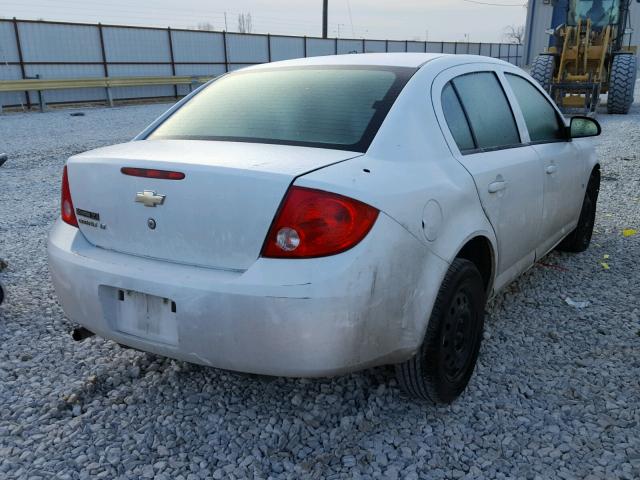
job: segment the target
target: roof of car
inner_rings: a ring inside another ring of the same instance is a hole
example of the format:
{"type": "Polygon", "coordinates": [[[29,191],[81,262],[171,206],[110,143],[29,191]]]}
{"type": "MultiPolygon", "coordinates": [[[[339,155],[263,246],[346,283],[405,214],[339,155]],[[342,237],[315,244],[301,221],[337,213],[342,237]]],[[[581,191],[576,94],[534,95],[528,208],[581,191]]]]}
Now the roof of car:
{"type": "Polygon", "coordinates": [[[334,55],[302,58],[281,61],[257,65],[247,68],[252,70],[257,69],[284,67],[309,66],[337,66],[341,65],[348,66],[377,66],[418,68],[427,63],[436,59],[446,57],[455,57],[462,63],[478,62],[497,63],[504,63],[503,61],[487,57],[474,55],[457,55],[433,53],[375,53],[334,55]]]}

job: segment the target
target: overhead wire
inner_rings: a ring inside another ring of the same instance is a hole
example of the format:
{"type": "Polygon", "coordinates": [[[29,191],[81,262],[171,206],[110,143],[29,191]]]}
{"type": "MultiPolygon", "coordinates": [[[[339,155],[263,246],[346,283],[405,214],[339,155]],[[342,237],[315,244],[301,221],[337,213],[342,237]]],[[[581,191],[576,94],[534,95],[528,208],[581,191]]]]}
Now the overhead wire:
{"type": "MultiPolygon", "coordinates": [[[[191,14],[183,8],[163,6],[149,9],[116,0],[108,4],[95,4],[89,5],[83,0],[31,0],[28,6],[37,8],[41,11],[50,7],[54,13],[48,19],[61,21],[68,20],[89,23],[101,22],[106,23],[161,27],[169,25],[176,28],[197,29],[199,24],[210,23],[213,30],[221,31],[225,29],[225,13],[231,17],[228,30],[234,32],[236,23],[233,17],[242,13],[236,10],[216,11],[206,11],[196,14],[191,14]]],[[[285,12],[283,16],[252,14],[254,32],[290,35],[308,35],[319,34],[320,23],[306,18],[298,19],[285,12]]],[[[350,0],[346,0],[347,9],[352,38],[361,38],[375,36],[388,37],[389,33],[386,29],[383,31],[375,26],[359,26],[354,24],[350,0]]],[[[6,9],[10,8],[17,13],[26,6],[21,0],[3,0],[0,14],[7,16],[6,9]]],[[[465,2],[496,7],[516,7],[521,5],[506,3],[497,3],[479,0],[461,0],[465,2]]],[[[334,31],[340,24],[336,22],[330,22],[329,27],[334,31]]]]}
{"type": "Polygon", "coordinates": [[[350,1],[351,0],[346,0],[346,1],[348,12],[350,23],[352,34],[352,36],[355,36],[353,21],[351,8],[350,1]]]}
{"type": "Polygon", "coordinates": [[[509,4],[497,3],[485,2],[477,0],[461,0],[464,2],[476,4],[481,5],[491,6],[502,7],[524,7],[528,4],[509,4]]]}

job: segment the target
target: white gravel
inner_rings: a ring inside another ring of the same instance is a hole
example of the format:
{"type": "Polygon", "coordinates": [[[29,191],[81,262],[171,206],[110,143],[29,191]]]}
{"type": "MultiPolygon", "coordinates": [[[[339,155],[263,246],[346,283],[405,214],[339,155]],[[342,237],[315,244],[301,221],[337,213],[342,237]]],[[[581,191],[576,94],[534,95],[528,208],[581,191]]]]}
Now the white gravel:
{"type": "Polygon", "coordinates": [[[478,367],[466,393],[452,406],[436,407],[415,403],[402,396],[388,367],[333,379],[301,380],[256,377],[200,367],[132,351],[95,337],[77,344],[69,336],[70,325],[56,302],[46,265],[45,237],[58,212],[61,168],[69,154],[129,139],[168,106],[158,105],[84,109],[85,117],[71,117],[72,110],[0,116],[0,148],[11,157],[0,173],[0,256],[10,264],[0,276],[8,288],[7,302],[0,308],[0,478],[164,478],[168,479],[231,478],[515,478],[638,479],[640,471],[640,235],[623,238],[623,228],[640,229],[640,106],[636,104],[631,116],[600,116],[605,132],[597,141],[604,172],[594,244],[584,255],[552,254],[491,303],[478,367]],[[565,299],[589,304],[578,309],[565,299]],[[600,265],[608,254],[609,271],[600,265]]]}

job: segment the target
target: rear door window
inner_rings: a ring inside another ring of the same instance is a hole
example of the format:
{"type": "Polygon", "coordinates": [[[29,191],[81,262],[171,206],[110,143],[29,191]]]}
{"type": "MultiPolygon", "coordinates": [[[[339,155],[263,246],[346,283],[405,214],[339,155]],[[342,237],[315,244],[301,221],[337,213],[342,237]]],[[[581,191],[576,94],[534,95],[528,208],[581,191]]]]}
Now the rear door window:
{"type": "Polygon", "coordinates": [[[566,139],[564,124],[560,119],[557,112],[541,92],[528,81],[520,76],[506,73],[506,77],[516,97],[526,123],[531,142],[551,142],[566,139]]]}
{"type": "Polygon", "coordinates": [[[478,72],[463,75],[451,80],[454,86],[469,122],[471,130],[476,142],[476,148],[482,150],[491,150],[519,146],[521,141],[515,119],[504,91],[495,73],[491,72],[478,72]]]}
{"type": "Polygon", "coordinates": [[[441,103],[446,121],[452,135],[460,151],[463,152],[474,150],[476,147],[470,127],[465,114],[458,97],[451,83],[448,83],[443,90],[441,103]]]}

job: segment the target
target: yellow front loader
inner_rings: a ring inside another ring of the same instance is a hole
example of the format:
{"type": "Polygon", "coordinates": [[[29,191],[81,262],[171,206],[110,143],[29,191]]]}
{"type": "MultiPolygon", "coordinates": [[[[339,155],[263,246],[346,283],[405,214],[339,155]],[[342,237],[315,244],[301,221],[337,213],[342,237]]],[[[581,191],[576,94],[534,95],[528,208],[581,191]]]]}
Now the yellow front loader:
{"type": "Polygon", "coordinates": [[[633,101],[635,84],[637,73],[637,46],[624,45],[624,35],[628,32],[627,25],[631,0],[569,0],[566,23],[551,31],[555,38],[555,44],[533,62],[531,75],[548,91],[566,114],[595,114],[602,94],[608,94],[607,109],[608,113],[627,114],[633,101]]]}

